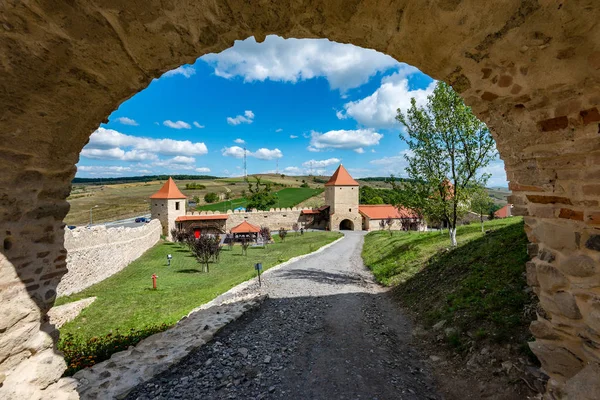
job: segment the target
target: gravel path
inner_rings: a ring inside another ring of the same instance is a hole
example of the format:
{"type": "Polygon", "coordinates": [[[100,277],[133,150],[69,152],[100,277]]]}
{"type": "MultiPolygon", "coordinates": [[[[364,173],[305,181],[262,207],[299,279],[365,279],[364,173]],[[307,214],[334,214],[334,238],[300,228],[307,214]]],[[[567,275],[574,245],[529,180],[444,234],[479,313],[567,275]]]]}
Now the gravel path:
{"type": "MultiPolygon", "coordinates": [[[[305,258],[266,275],[260,290],[269,294],[269,298],[258,310],[248,313],[219,332],[211,342],[189,355],[179,364],[129,393],[127,399],[357,399],[442,399],[437,393],[431,375],[410,343],[410,325],[391,302],[384,290],[372,281],[372,276],[364,267],[360,256],[364,233],[348,232],[345,238],[324,251],[305,258]]],[[[251,285],[245,290],[256,291],[257,287],[251,285]]]]}

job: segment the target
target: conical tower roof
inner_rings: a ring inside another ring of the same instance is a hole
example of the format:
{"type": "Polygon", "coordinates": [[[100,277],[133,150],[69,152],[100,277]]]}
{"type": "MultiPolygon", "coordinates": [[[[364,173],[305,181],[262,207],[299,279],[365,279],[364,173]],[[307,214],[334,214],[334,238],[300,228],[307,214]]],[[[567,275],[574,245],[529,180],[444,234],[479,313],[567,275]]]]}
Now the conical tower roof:
{"type": "Polygon", "coordinates": [[[329,181],[324,186],[359,186],[359,183],[354,180],[343,166],[341,163],[338,168],[331,177],[329,181]]]}
{"type": "Polygon", "coordinates": [[[167,182],[162,186],[163,187],[149,198],[153,199],[185,199],[186,197],[178,188],[173,180],[170,176],[167,182]]]}

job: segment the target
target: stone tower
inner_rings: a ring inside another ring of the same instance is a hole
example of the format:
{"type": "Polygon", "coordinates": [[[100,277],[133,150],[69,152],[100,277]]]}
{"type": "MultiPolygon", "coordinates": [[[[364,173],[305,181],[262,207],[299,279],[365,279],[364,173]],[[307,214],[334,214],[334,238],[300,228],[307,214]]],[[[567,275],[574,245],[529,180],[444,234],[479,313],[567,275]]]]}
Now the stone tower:
{"type": "Polygon", "coordinates": [[[170,231],[176,226],[175,221],[177,217],[184,216],[186,215],[186,196],[179,190],[171,177],[170,177],[160,190],[151,196],[150,195],[151,209],[151,219],[157,219],[161,222],[163,235],[165,235],[170,241],[171,239],[170,231]]]}
{"type": "Polygon", "coordinates": [[[329,207],[330,220],[329,221],[329,229],[333,231],[342,230],[361,230],[362,226],[362,218],[359,212],[359,184],[353,179],[345,168],[341,164],[325,185],[325,202],[329,207]]]}

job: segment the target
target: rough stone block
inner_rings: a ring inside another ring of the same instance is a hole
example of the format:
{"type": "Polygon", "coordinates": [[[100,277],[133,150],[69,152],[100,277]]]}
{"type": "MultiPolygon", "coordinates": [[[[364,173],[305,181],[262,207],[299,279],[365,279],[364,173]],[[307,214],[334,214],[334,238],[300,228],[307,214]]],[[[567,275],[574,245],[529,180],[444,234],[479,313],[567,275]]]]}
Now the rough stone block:
{"type": "Polygon", "coordinates": [[[527,284],[530,286],[539,286],[539,283],[537,277],[537,272],[536,265],[535,263],[530,261],[526,263],[526,274],[527,284]]]}
{"type": "Polygon", "coordinates": [[[536,266],[537,276],[537,280],[541,289],[549,293],[555,292],[568,286],[569,282],[561,272],[550,264],[542,263],[537,263],[536,266]]]}
{"type": "Polygon", "coordinates": [[[566,208],[561,208],[559,214],[559,218],[569,219],[583,221],[583,211],[579,211],[566,208]]]}
{"type": "Polygon", "coordinates": [[[532,321],[530,325],[530,331],[536,338],[540,339],[555,340],[560,338],[550,322],[538,316],[538,320],[532,321]]]}
{"type": "Polygon", "coordinates": [[[580,115],[584,124],[584,125],[591,124],[589,123],[600,121],[600,113],[596,107],[589,109],[580,111],[580,115]]]}
{"type": "Polygon", "coordinates": [[[566,274],[571,276],[584,278],[592,276],[598,273],[598,263],[591,258],[587,256],[583,255],[575,255],[564,260],[560,265],[560,269],[566,274]]]}
{"type": "Polygon", "coordinates": [[[545,132],[553,131],[562,129],[567,128],[568,124],[568,118],[565,116],[561,116],[559,117],[553,118],[541,121],[539,123],[542,131],[545,132]]]}
{"type": "Polygon", "coordinates": [[[560,311],[561,314],[570,319],[581,319],[582,316],[579,309],[574,297],[571,293],[567,292],[559,292],[554,295],[554,300],[556,305],[560,311]]]}
{"type": "Polygon", "coordinates": [[[529,345],[531,349],[541,362],[543,370],[551,374],[556,374],[563,378],[569,378],[577,374],[582,368],[584,364],[583,360],[565,346],[561,346],[561,342],[550,342],[539,340],[534,341],[536,342],[530,342],[529,345]]]}
{"type": "Polygon", "coordinates": [[[595,400],[600,399],[600,365],[596,363],[590,363],[569,380],[567,382],[564,388],[564,394],[567,399],[580,400],[595,400]]]}

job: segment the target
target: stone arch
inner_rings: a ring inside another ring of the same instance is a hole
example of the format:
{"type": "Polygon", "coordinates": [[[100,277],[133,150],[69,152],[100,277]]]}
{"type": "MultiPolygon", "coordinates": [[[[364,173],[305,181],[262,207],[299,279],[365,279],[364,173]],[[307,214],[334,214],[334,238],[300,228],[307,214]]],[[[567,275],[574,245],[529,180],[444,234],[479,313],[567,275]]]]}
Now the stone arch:
{"type": "Polygon", "coordinates": [[[524,215],[532,260],[528,265],[528,277],[548,315],[531,326],[537,341],[532,346],[551,378],[549,389],[559,391],[587,374],[578,371],[600,360],[600,299],[598,293],[600,270],[600,137],[600,29],[600,7],[583,0],[558,3],[533,0],[490,2],[474,0],[400,0],[392,3],[373,0],[299,2],[288,0],[259,4],[237,0],[206,2],[166,0],[160,2],[88,1],[59,3],[42,0],[35,2],[5,2],[0,5],[0,72],[0,205],[1,353],[2,394],[12,394],[19,388],[21,396],[34,397],[60,376],[64,361],[51,349],[57,333],[46,316],[56,297],[56,287],[66,268],[62,221],[69,207],[66,201],[80,151],[95,128],[122,102],[147,86],[154,77],[206,54],[230,47],[234,40],[254,35],[260,42],[268,33],[297,38],[318,37],[375,49],[415,66],[432,77],[451,83],[480,118],[488,123],[497,142],[513,192],[513,214],[524,215]]]}
{"type": "Polygon", "coordinates": [[[354,230],[354,222],[348,219],[345,219],[341,221],[339,225],[339,230],[354,230]]]}

